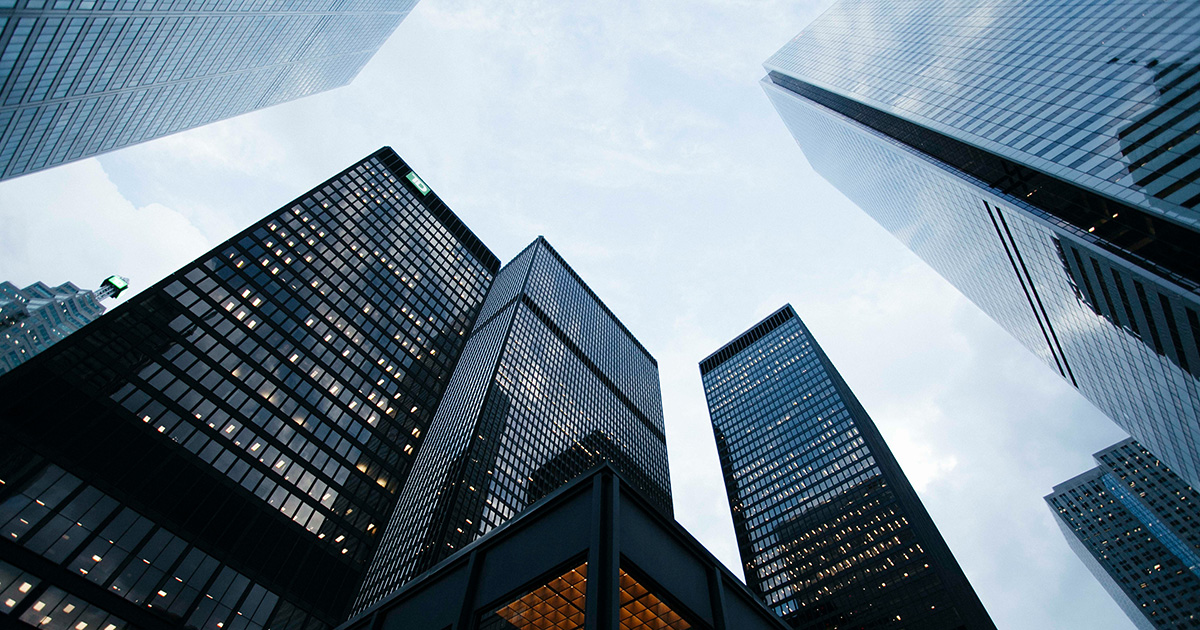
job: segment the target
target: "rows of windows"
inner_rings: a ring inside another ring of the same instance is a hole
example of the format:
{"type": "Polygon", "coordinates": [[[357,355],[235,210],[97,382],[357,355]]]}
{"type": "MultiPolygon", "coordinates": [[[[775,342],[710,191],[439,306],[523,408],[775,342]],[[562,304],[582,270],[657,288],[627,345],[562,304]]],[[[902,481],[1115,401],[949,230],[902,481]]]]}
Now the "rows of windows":
{"type": "Polygon", "coordinates": [[[657,369],[651,358],[541,238],[500,270],[432,426],[356,606],[360,611],[410,578],[523,511],[532,501],[601,460],[614,463],[666,512],[671,508],[657,369]]]}
{"type": "MultiPolygon", "coordinates": [[[[424,443],[382,539],[354,606],[356,613],[369,606],[397,588],[412,575],[419,560],[429,553],[440,551],[429,531],[439,501],[433,498],[451,494],[454,487],[472,482],[457,475],[461,462],[471,456],[466,452],[474,446],[475,432],[517,304],[511,302],[500,313],[483,321],[470,335],[424,443]]],[[[504,283],[514,264],[510,262],[497,276],[497,284],[504,283]]],[[[488,314],[495,293],[485,302],[483,312],[488,314]]]]}
{"type": "MultiPolygon", "coordinates": [[[[1129,492],[1136,493],[1139,500],[1190,549],[1191,554],[1200,554],[1200,507],[1195,490],[1171,470],[1155,456],[1131,438],[1095,455],[1096,460],[1110,472],[1129,492]]],[[[1200,570],[1200,561],[1197,561],[1196,570],[1200,570]]]]}
{"type": "Polygon", "coordinates": [[[348,83],[371,56],[369,52],[310,61],[290,66],[274,66],[208,78],[134,88],[55,101],[46,101],[0,109],[0,165],[6,178],[64,163],[234,116],[288,100],[348,83]]]}
{"type": "MultiPolygon", "coordinates": [[[[272,627],[288,630],[339,622],[387,520],[493,277],[496,261],[434,197],[417,198],[404,176],[408,168],[388,150],[383,150],[242,233],[74,337],[44,364],[86,395],[108,400],[109,420],[129,419],[121,430],[161,449],[143,456],[148,467],[169,454],[182,482],[229,494],[220,498],[196,491],[209,505],[277,528],[279,543],[264,540],[262,556],[242,549],[236,562],[247,578],[259,580],[280,595],[272,627]],[[281,549],[297,567],[325,569],[327,584],[310,602],[299,591],[322,582],[279,573],[281,549]]],[[[162,563],[187,567],[187,545],[213,544],[206,552],[216,563],[234,540],[212,541],[206,515],[184,509],[168,514],[163,524],[174,532],[204,532],[194,540],[175,537],[162,563]]],[[[229,628],[228,610],[235,628],[256,610],[233,609],[240,596],[253,603],[245,588],[222,599],[218,593],[181,602],[229,628]],[[226,607],[208,611],[210,598],[226,607]]],[[[187,575],[155,576],[124,583],[113,593],[143,593],[142,581],[166,593],[134,603],[169,606],[177,590],[160,587],[163,579],[189,580],[187,575]]],[[[99,579],[109,577],[100,565],[67,568],[99,579]]],[[[215,568],[194,580],[214,580],[215,568]]]]}
{"type": "Polygon", "coordinates": [[[1192,364],[1200,360],[1200,327],[1190,326],[1200,304],[1183,292],[1172,291],[1148,275],[1083,248],[1065,238],[1057,238],[1027,220],[1010,214],[1009,225],[1054,327],[1069,341],[1062,349],[1082,393],[1122,426],[1164,457],[1176,462],[1178,471],[1191,478],[1200,473],[1196,448],[1200,448],[1200,393],[1192,364]]]}
{"type": "MultiPolygon", "coordinates": [[[[176,11],[191,11],[241,13],[254,12],[306,12],[327,13],[331,11],[329,0],[0,0],[0,8],[12,8],[34,10],[115,12],[120,11],[176,11]]],[[[402,12],[407,11],[409,7],[397,4],[391,0],[344,0],[337,3],[338,7],[347,11],[379,11],[402,12]]]]}
{"type": "Polygon", "coordinates": [[[505,321],[496,321],[472,337],[439,410],[448,420],[433,423],[430,437],[421,453],[395,513],[399,518],[393,520],[377,554],[360,600],[378,597],[400,584],[401,574],[411,573],[415,561],[436,546],[422,532],[433,517],[436,506],[427,490],[412,492],[409,488],[438,488],[436,495],[447,495],[438,502],[452,499],[453,486],[468,482],[457,478],[460,463],[466,456],[459,454],[462,449],[471,447],[470,434],[486,396],[486,386],[507,325],[505,321]],[[431,457],[434,453],[442,456],[431,457]]]}
{"type": "Polygon", "coordinates": [[[506,349],[496,373],[494,390],[503,391],[510,405],[503,433],[488,437],[501,445],[490,478],[489,494],[494,507],[505,506],[485,512],[479,534],[485,533],[527,507],[529,495],[528,483],[540,468],[594,432],[599,432],[628,457],[635,470],[630,471],[631,479],[648,478],[652,485],[638,489],[658,504],[670,505],[669,482],[663,439],[651,432],[611,390],[564,344],[529,311],[521,309],[513,324],[506,349]]]}
{"type": "Polygon", "coordinates": [[[1109,591],[1120,601],[1122,597],[1130,603],[1123,607],[1132,614],[1144,616],[1158,628],[1200,628],[1200,576],[1174,553],[1159,535],[1155,535],[1153,525],[1138,517],[1131,504],[1120,499],[1114,479],[1101,469],[1096,469],[1056,488],[1046,499],[1069,534],[1079,540],[1084,553],[1089,553],[1100,566],[1098,577],[1104,584],[1116,586],[1109,591]]]}
{"type": "Polygon", "coordinates": [[[185,339],[145,366],[112,396],[156,431],[167,435],[355,561],[365,563],[370,547],[366,539],[387,516],[391,498],[378,493],[394,494],[420,439],[439,387],[462,340],[452,334],[451,323],[461,332],[471,307],[481,299],[485,281],[474,258],[469,270],[426,257],[414,260],[413,253],[450,248],[451,239],[439,222],[415,212],[415,200],[392,177],[372,168],[370,184],[359,175],[340,188],[343,201],[331,212],[329,195],[316,194],[255,233],[256,240],[243,239],[223,257],[192,270],[167,288],[188,311],[170,323],[185,339]],[[353,221],[383,213],[392,201],[406,204],[412,216],[398,220],[387,214],[382,227],[353,221]],[[371,281],[382,275],[395,277],[387,285],[371,281]],[[397,320],[407,323],[398,332],[389,324],[397,320]],[[451,313],[457,316],[450,323],[437,318],[451,313]],[[387,258],[381,243],[398,258],[387,258]],[[370,190],[367,203],[359,197],[370,190]]]}
{"type": "Polygon", "coordinates": [[[1053,224],[1012,198],[999,199],[957,173],[847,119],[779,89],[767,87],[769,94],[814,167],[1052,368],[1065,360],[1081,392],[1117,423],[1171,465],[1185,479],[1195,480],[1200,470],[1200,389],[1195,375],[1183,366],[1200,363],[1200,329],[1193,329],[1189,313],[1200,312],[1194,296],[1168,288],[1159,278],[1100,250],[1086,238],[1053,224]],[[1006,224],[1005,239],[1000,239],[985,207],[999,208],[1006,224]],[[878,175],[857,173],[855,164],[876,163],[878,175]],[[1044,327],[1049,326],[1060,347],[1054,347],[1044,327]]]}
{"type": "Polygon", "coordinates": [[[1197,42],[1200,37],[1200,8],[1188,3],[1106,1],[1064,4],[1058,1],[991,2],[983,14],[970,7],[934,7],[920,3],[861,0],[838,3],[768,61],[769,67],[971,142],[975,145],[1135,205],[1196,221],[1200,192],[1195,159],[1190,160],[1195,141],[1171,142],[1170,138],[1185,137],[1198,120],[1188,98],[1195,93],[1197,42]]]}
{"type": "Polygon", "coordinates": [[[647,480],[647,486],[640,489],[660,502],[669,502],[667,476],[662,440],[649,431],[589,368],[528,310],[518,309],[488,396],[490,406],[482,411],[476,437],[467,445],[471,466],[460,474],[479,481],[454,484],[460,491],[450,512],[457,515],[451,530],[439,544],[444,546],[443,556],[457,549],[524,510],[531,501],[531,483],[551,461],[562,472],[563,467],[573,469],[571,477],[589,468],[578,460],[592,461],[587,450],[606,443],[626,456],[620,459],[610,455],[610,459],[629,468],[631,478],[647,480]],[[575,462],[563,461],[564,454],[575,462]],[[580,452],[572,450],[586,444],[580,452]]]}
{"type": "MultiPolygon", "coordinates": [[[[204,630],[220,630],[231,625],[252,630],[265,628],[279,597],[157,524],[53,464],[41,464],[19,487],[1,486],[7,496],[0,504],[0,533],[6,541],[20,545],[128,601],[173,618],[185,619],[189,626],[204,630]]],[[[17,591],[6,598],[3,606],[11,613],[30,595],[18,617],[33,626],[89,628],[126,628],[125,622],[108,614],[91,602],[84,602],[56,587],[41,590],[35,577],[13,575],[8,581],[0,575],[0,588],[11,586],[17,591]]]]}
{"type": "Polygon", "coordinates": [[[102,609],[55,586],[48,586],[18,618],[29,625],[50,630],[85,630],[92,628],[107,630],[121,630],[128,627],[123,620],[108,613],[102,609]]]}
{"type": "Polygon", "coordinates": [[[708,365],[703,377],[747,580],[776,612],[798,628],[859,627],[957,628],[964,622],[954,596],[947,588],[909,517],[909,508],[897,497],[858,425],[869,420],[851,414],[847,403],[799,320],[788,308],[784,320],[718,363],[708,365]]]}
{"type": "Polygon", "coordinates": [[[631,400],[641,413],[653,423],[659,431],[663,430],[661,401],[657,363],[632,335],[595,295],[549,244],[542,241],[525,287],[526,293],[585,356],[597,366],[600,372],[613,382],[619,391],[631,400]]]}
{"type": "Polygon", "coordinates": [[[105,311],[91,291],[81,290],[69,283],[52,288],[38,282],[22,290],[8,282],[0,282],[0,370],[0,374],[5,373],[93,320],[105,311]]]}
{"type": "Polygon", "coordinates": [[[238,2],[56,2],[24,1],[12,17],[0,17],[0,176],[13,176],[215,121],[349,83],[416,2],[382,3],[307,3],[261,2],[234,9],[238,2]]]}

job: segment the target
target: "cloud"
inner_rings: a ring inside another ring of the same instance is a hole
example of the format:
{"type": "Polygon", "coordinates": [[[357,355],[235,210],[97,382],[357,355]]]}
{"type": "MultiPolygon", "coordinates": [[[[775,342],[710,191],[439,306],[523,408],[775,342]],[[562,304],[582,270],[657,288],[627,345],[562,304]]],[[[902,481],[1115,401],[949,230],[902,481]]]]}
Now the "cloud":
{"type": "Polygon", "coordinates": [[[1073,390],[810,169],[758,85],[763,63],[830,0],[664,0],[656,2],[567,3],[537,0],[482,4],[474,0],[422,1],[352,85],[127,149],[88,161],[0,184],[0,277],[94,284],[110,272],[130,274],[139,289],[385,144],[393,146],[477,235],[504,261],[543,233],[659,360],[677,518],[737,574],[740,564],[696,362],[786,302],[792,303],[877,424],[1000,628],[1125,627],[1128,623],[1062,539],[1040,497],[1053,485],[1090,467],[1090,453],[1118,439],[1120,433],[1073,390]]]}
{"type": "Polygon", "coordinates": [[[0,264],[5,278],[23,286],[39,280],[54,285],[70,281],[84,288],[96,288],[104,277],[114,274],[130,277],[131,287],[126,297],[146,288],[209,249],[209,240],[183,215],[157,203],[136,207],[120,193],[96,160],[86,160],[0,184],[0,264]]]}
{"type": "Polygon", "coordinates": [[[179,133],[168,136],[145,145],[145,150],[168,159],[172,168],[188,164],[205,163],[211,168],[215,167],[259,177],[269,176],[272,171],[276,171],[286,158],[283,147],[271,130],[264,127],[255,116],[241,116],[206,129],[202,134],[179,133]]]}
{"type": "Polygon", "coordinates": [[[673,342],[658,356],[663,396],[673,492],[677,519],[739,578],[743,573],[734,535],[734,530],[698,368],[698,361],[724,343],[713,338],[700,319],[690,312],[678,314],[670,323],[673,342]]]}
{"type": "Polygon", "coordinates": [[[940,428],[947,420],[939,402],[930,396],[881,410],[878,417],[886,419],[886,423],[891,429],[888,433],[886,441],[904,471],[906,476],[917,492],[923,492],[933,483],[944,478],[958,467],[958,456],[953,452],[947,452],[946,445],[930,438],[941,433],[940,428]]]}

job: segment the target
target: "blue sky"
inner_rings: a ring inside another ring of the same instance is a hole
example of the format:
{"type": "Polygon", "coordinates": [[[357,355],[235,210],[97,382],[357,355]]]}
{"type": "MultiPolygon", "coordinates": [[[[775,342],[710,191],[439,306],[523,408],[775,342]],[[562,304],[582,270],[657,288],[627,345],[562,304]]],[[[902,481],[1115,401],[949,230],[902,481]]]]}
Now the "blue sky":
{"type": "Polygon", "coordinates": [[[130,276],[135,290],[146,286],[384,144],[395,149],[504,261],[542,233],[660,361],[677,518],[735,572],[741,574],[696,362],[786,302],[793,304],[878,425],[1000,628],[1131,628],[1131,624],[1068,548],[1042,499],[1052,486],[1093,466],[1089,454],[1125,437],[1111,422],[810,169],[760,89],[761,63],[830,3],[733,0],[583,3],[519,0],[500,4],[463,0],[423,0],[351,86],[88,160],[0,184],[0,279],[95,285],[112,272],[130,276]]]}

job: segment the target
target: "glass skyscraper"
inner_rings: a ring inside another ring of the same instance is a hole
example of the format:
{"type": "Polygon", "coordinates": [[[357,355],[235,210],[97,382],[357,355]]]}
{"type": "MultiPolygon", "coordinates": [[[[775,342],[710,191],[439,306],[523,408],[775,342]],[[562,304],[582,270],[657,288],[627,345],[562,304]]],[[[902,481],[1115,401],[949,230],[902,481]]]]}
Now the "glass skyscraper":
{"type": "Polygon", "coordinates": [[[105,152],[341,86],[350,82],[416,4],[416,0],[240,0],[173,2],[155,0],[0,0],[0,180],[105,152]]]}
{"type": "Polygon", "coordinates": [[[99,317],[105,311],[102,300],[117,297],[128,285],[128,279],[117,276],[111,276],[102,282],[101,287],[95,291],[84,290],[69,282],[52,288],[40,282],[21,289],[7,281],[0,284],[0,376],[99,317]]]}
{"type": "Polygon", "coordinates": [[[0,620],[40,627],[104,630],[161,628],[311,630],[343,622],[500,262],[391,149],[384,148],[320,185],[49,349],[0,378],[0,620]]]}
{"type": "Polygon", "coordinates": [[[763,88],[813,167],[1126,430],[1193,484],[1200,482],[1200,315],[1200,133],[1200,5],[1182,0],[946,0],[841,0],[767,61],[763,88]]]}
{"type": "Polygon", "coordinates": [[[612,462],[664,515],[673,514],[657,362],[541,236],[500,270],[475,324],[382,541],[354,610],[359,612],[516,515],[542,496],[601,462],[612,462]]]}
{"type": "Polygon", "coordinates": [[[1200,499],[1194,489],[1136,441],[1128,439],[1093,455],[1099,466],[1061,484],[1046,499],[1071,547],[1137,627],[1147,630],[1200,627],[1200,499]]]}
{"type": "Polygon", "coordinates": [[[700,366],[746,582],[777,613],[796,630],[875,628],[935,630],[994,630],[994,624],[872,421],[789,304],[703,360],[700,366]]]}

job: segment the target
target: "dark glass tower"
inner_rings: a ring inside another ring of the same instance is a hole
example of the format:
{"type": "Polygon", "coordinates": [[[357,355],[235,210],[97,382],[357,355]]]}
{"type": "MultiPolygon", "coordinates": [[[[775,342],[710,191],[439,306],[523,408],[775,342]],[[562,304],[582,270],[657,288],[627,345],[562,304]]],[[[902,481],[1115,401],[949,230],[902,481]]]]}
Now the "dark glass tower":
{"type": "Polygon", "coordinates": [[[747,584],[796,629],[871,628],[938,630],[994,630],[994,625],[876,427],[789,304],[699,363],[747,584]]]}
{"type": "Polygon", "coordinates": [[[350,82],[416,4],[416,0],[242,0],[167,2],[156,0],[6,0],[0,3],[0,180],[40,170],[341,86],[350,82]]]}
{"type": "Polygon", "coordinates": [[[671,496],[657,363],[546,241],[539,237],[501,270],[477,320],[390,522],[354,610],[358,613],[476,539],[522,512],[531,502],[602,461],[612,462],[662,513],[672,514],[671,496]]]}
{"type": "Polygon", "coordinates": [[[1136,626],[1145,630],[1187,628],[1200,626],[1200,495],[1136,440],[1128,439],[1093,455],[1099,466],[1055,487],[1053,493],[1045,497],[1070,546],[1136,626]]]}
{"type": "Polygon", "coordinates": [[[1,378],[0,382],[0,618],[48,627],[119,628],[279,629],[320,628],[344,621],[389,514],[500,263],[391,149],[384,148],[322,184],[1,378]]]}
{"type": "Polygon", "coordinates": [[[1180,1],[1104,0],[1065,4],[1058,0],[841,0],[767,61],[763,88],[813,167],[1121,426],[1193,484],[1200,484],[1200,184],[1200,3],[1180,1]]]}

